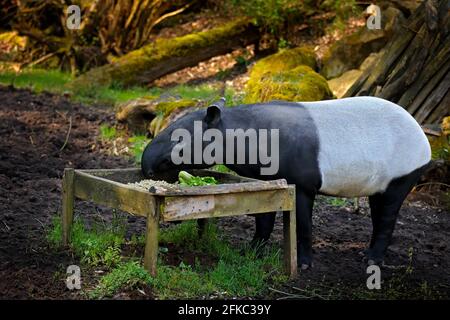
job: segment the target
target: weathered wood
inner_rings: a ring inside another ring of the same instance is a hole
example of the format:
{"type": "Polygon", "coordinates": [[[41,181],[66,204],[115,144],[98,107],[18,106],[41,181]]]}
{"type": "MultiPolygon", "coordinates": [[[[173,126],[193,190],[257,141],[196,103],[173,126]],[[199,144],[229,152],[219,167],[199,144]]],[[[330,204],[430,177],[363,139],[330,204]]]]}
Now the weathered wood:
{"type": "Polygon", "coordinates": [[[441,103],[448,89],[449,85],[446,76],[450,71],[450,13],[446,1],[425,0],[408,19],[406,24],[400,29],[384,51],[378,62],[367,69],[346,93],[345,97],[353,96],[372,95],[378,96],[399,104],[412,114],[420,124],[431,123],[436,123],[449,113],[441,103]]]}
{"type": "Polygon", "coordinates": [[[159,219],[160,219],[160,200],[156,197],[152,197],[147,204],[148,208],[147,222],[146,233],[145,250],[144,255],[144,267],[152,276],[156,276],[157,272],[157,261],[159,248],[158,245],[159,219]]]}
{"type": "MultiPolygon", "coordinates": [[[[419,107],[418,102],[416,107],[411,105],[414,100],[419,93],[421,93],[424,87],[436,73],[443,69],[447,69],[441,72],[447,72],[448,68],[447,62],[445,62],[450,60],[450,44],[438,52],[436,56],[430,57],[431,60],[426,62],[425,66],[422,72],[418,78],[404,93],[398,102],[399,105],[404,106],[408,106],[408,111],[412,114],[415,112],[417,107],[419,107]]],[[[436,42],[440,42],[437,39],[436,42]]]]}
{"type": "Polygon", "coordinates": [[[292,210],[293,206],[293,201],[289,189],[274,190],[249,192],[221,194],[197,196],[183,196],[165,197],[162,213],[162,219],[165,221],[171,221],[195,219],[206,218],[232,216],[237,215],[292,210]]]}
{"type": "Polygon", "coordinates": [[[85,173],[77,170],[76,169],[74,179],[74,193],[76,197],[81,199],[95,202],[99,204],[108,206],[112,208],[119,209],[135,215],[143,216],[147,216],[148,212],[148,202],[152,199],[152,195],[144,190],[103,178],[85,173]]]}
{"type": "Polygon", "coordinates": [[[420,112],[424,112],[421,109],[423,105],[427,102],[428,98],[433,92],[440,83],[443,77],[447,74],[450,69],[450,58],[444,65],[440,65],[440,68],[432,76],[429,80],[420,91],[415,98],[407,108],[408,112],[416,116],[420,112]]]}
{"type": "Polygon", "coordinates": [[[233,183],[213,185],[203,186],[174,186],[172,189],[160,187],[151,187],[149,192],[155,195],[174,196],[192,196],[209,194],[208,195],[233,193],[262,191],[269,190],[287,189],[288,187],[286,180],[282,179],[279,180],[267,181],[249,182],[233,183]]]}
{"type": "MultiPolygon", "coordinates": [[[[426,99],[422,106],[415,115],[416,120],[420,123],[423,123],[427,117],[431,114],[434,109],[441,101],[449,89],[450,87],[450,73],[447,73],[444,79],[441,80],[439,84],[426,99]]],[[[448,114],[448,108],[447,111],[448,114]]]]}
{"type": "Polygon", "coordinates": [[[441,123],[443,118],[442,114],[443,115],[446,116],[450,115],[450,89],[446,92],[446,96],[442,99],[441,103],[437,106],[435,110],[427,120],[427,122],[432,123],[441,123]]]}
{"type": "Polygon", "coordinates": [[[296,219],[295,196],[295,185],[289,188],[290,194],[294,202],[293,207],[290,211],[283,212],[283,223],[284,245],[284,259],[286,271],[292,279],[297,277],[297,248],[296,225],[296,219]]]}
{"type": "Polygon", "coordinates": [[[163,195],[159,196],[153,195],[149,192],[123,183],[136,182],[132,179],[140,178],[140,169],[134,168],[127,169],[99,170],[80,170],[66,169],[63,182],[63,228],[65,236],[65,243],[69,243],[70,227],[72,222],[74,197],[104,205],[131,213],[147,217],[146,240],[144,258],[144,266],[152,276],[156,275],[157,266],[159,221],[172,221],[194,219],[199,221],[199,236],[204,228],[207,218],[231,216],[279,211],[285,211],[284,219],[285,255],[286,270],[291,278],[296,277],[297,266],[296,227],[295,204],[295,186],[288,186],[285,180],[263,181],[206,170],[193,170],[195,175],[215,175],[227,179],[242,181],[241,187],[237,188],[238,183],[232,183],[222,189],[221,184],[204,189],[212,194],[178,194],[174,196],[163,195]],[[214,193],[214,188],[221,190],[220,193],[214,193]],[[233,189],[233,193],[225,192],[233,189]]]}
{"type": "Polygon", "coordinates": [[[140,168],[125,168],[123,169],[97,169],[81,170],[77,170],[77,172],[81,172],[85,173],[110,180],[121,183],[125,184],[138,181],[145,179],[140,168]]]}
{"type": "Polygon", "coordinates": [[[70,168],[66,168],[64,171],[62,187],[63,196],[62,197],[62,235],[63,245],[66,246],[69,244],[71,235],[71,229],[73,221],[74,199],[74,169],[70,168]]]}

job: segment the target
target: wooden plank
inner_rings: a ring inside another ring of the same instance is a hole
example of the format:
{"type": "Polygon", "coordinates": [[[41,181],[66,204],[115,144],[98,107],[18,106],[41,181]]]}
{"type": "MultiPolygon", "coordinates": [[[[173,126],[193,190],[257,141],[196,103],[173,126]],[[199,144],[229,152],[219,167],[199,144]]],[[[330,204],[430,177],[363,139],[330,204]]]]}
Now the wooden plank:
{"type": "Polygon", "coordinates": [[[148,204],[147,202],[148,208],[147,222],[146,233],[146,239],[144,257],[144,267],[154,278],[157,273],[157,261],[159,248],[158,245],[159,219],[160,219],[160,201],[157,197],[153,197],[148,204]]]}
{"type": "MultiPolygon", "coordinates": [[[[290,277],[291,280],[297,277],[297,248],[296,225],[296,209],[291,209],[293,210],[283,212],[283,223],[284,245],[284,260],[286,272],[290,277]]],[[[295,196],[295,190],[294,192],[294,198],[295,196]]]]}
{"type": "Polygon", "coordinates": [[[74,197],[74,169],[70,168],[67,168],[64,170],[62,190],[63,191],[62,204],[62,231],[63,245],[66,246],[69,244],[71,235],[71,229],[73,221],[74,197]]]}
{"type": "Polygon", "coordinates": [[[183,196],[165,197],[162,213],[162,219],[165,221],[172,221],[194,219],[218,217],[230,216],[277,211],[285,211],[292,210],[294,206],[290,189],[283,189],[281,190],[273,190],[224,194],[190,196],[188,197],[183,196]]]}
{"type": "Polygon", "coordinates": [[[222,194],[231,193],[250,192],[270,190],[288,189],[288,185],[285,179],[278,179],[280,180],[266,181],[262,181],[220,184],[216,185],[191,187],[181,186],[175,186],[171,189],[163,187],[150,187],[149,192],[155,195],[164,196],[189,196],[222,194]]]}
{"type": "Polygon", "coordinates": [[[416,119],[419,124],[424,122],[424,121],[433,111],[437,105],[439,105],[442,100],[450,87],[450,73],[447,73],[444,79],[440,80],[438,85],[431,93],[426,99],[416,114],[414,114],[414,118],[416,119]]]}
{"type": "Polygon", "coordinates": [[[132,214],[143,216],[147,216],[148,212],[148,203],[152,200],[152,195],[144,190],[95,176],[81,171],[75,170],[74,179],[74,193],[76,197],[85,200],[90,201],[113,208],[122,210],[132,214]]]}
{"type": "Polygon", "coordinates": [[[145,179],[140,168],[125,168],[123,169],[103,169],[77,170],[77,171],[100,177],[117,182],[121,183],[126,184],[130,182],[134,182],[139,181],[145,179]]]}
{"type": "MultiPolygon", "coordinates": [[[[450,90],[449,88],[445,96],[440,103],[425,121],[425,122],[430,123],[438,123],[440,124],[442,122],[443,118],[450,115],[450,90]]],[[[437,132],[438,133],[437,135],[443,134],[441,132],[437,132]]]]}
{"type": "Polygon", "coordinates": [[[288,275],[293,279],[297,277],[297,250],[296,217],[296,198],[295,185],[291,185],[289,189],[289,193],[293,203],[293,208],[289,211],[283,211],[283,223],[284,245],[284,256],[285,268],[288,275]]]}

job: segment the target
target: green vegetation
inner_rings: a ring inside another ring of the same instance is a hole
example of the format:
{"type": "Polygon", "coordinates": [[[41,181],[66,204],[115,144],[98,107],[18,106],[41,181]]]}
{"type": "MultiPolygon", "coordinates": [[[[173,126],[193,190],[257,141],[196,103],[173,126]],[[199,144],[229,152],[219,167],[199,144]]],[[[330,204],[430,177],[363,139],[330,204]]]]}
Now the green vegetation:
{"type": "MultiPolygon", "coordinates": [[[[288,280],[284,274],[280,252],[274,248],[267,248],[262,258],[257,257],[256,252],[246,247],[233,247],[219,231],[214,223],[208,223],[202,237],[199,239],[196,221],[190,221],[161,230],[160,237],[161,248],[157,275],[154,279],[143,269],[139,262],[141,257],[124,257],[122,250],[127,245],[142,246],[144,237],[133,236],[129,242],[124,241],[125,225],[123,218],[114,217],[111,228],[101,223],[94,225],[91,229],[87,229],[79,218],[75,220],[72,232],[72,241],[71,248],[84,264],[93,267],[105,267],[109,272],[100,279],[98,285],[93,289],[89,289],[85,292],[89,297],[95,299],[112,296],[117,293],[124,290],[142,288],[149,285],[154,295],[160,299],[179,298],[198,298],[203,296],[218,295],[224,297],[237,297],[260,296],[266,291],[269,284],[275,285],[288,280]],[[187,264],[184,259],[178,266],[166,265],[167,258],[174,246],[182,249],[184,254],[197,257],[193,265],[187,264]],[[201,258],[208,256],[205,263],[201,262],[201,258]]],[[[59,218],[54,220],[52,228],[48,230],[47,237],[50,244],[59,246],[61,242],[61,223],[59,218]]]]}
{"type": "MultiPolygon", "coordinates": [[[[336,13],[332,23],[334,27],[342,28],[344,24],[345,20],[357,12],[356,0],[306,0],[302,1],[292,0],[233,0],[229,3],[223,4],[229,11],[235,14],[238,12],[252,18],[254,22],[264,30],[269,32],[278,37],[280,37],[286,30],[286,25],[300,21],[304,21],[305,17],[309,17],[317,13],[330,11],[336,13]]],[[[315,22],[320,24],[320,20],[315,22]]]]}
{"type": "Polygon", "coordinates": [[[212,223],[208,225],[201,239],[199,239],[195,221],[189,221],[163,231],[160,238],[161,243],[171,243],[178,246],[182,246],[185,251],[190,250],[199,253],[207,254],[215,258],[218,262],[208,268],[197,262],[192,266],[181,263],[178,267],[166,266],[159,267],[158,274],[153,284],[160,298],[193,298],[213,294],[228,297],[244,297],[261,295],[267,288],[269,284],[276,285],[288,279],[283,273],[282,261],[280,257],[280,251],[269,247],[262,258],[258,258],[256,252],[248,248],[234,248],[220,235],[216,226],[212,223]],[[241,249],[245,249],[245,253],[241,254],[241,249]]]}
{"type": "Polygon", "coordinates": [[[120,290],[127,290],[134,289],[138,287],[147,286],[151,285],[152,279],[148,272],[136,261],[128,261],[128,262],[120,264],[109,273],[101,278],[98,287],[88,294],[90,298],[95,299],[112,296],[120,290]]]}
{"type": "MultiPolygon", "coordinates": [[[[163,90],[157,87],[149,89],[142,87],[134,87],[124,88],[117,84],[114,84],[109,87],[102,87],[72,90],[66,86],[73,78],[70,74],[55,70],[33,69],[26,69],[18,73],[11,71],[4,71],[0,72],[0,83],[6,85],[12,85],[17,88],[28,88],[39,93],[45,91],[57,94],[68,94],[72,100],[85,103],[97,103],[112,104],[124,102],[139,98],[149,97],[158,98],[163,92],[163,90]]],[[[219,98],[218,89],[213,86],[204,84],[197,86],[179,85],[164,91],[167,95],[180,97],[183,100],[203,100],[209,103],[219,98]]],[[[229,104],[236,104],[241,102],[234,98],[235,94],[233,90],[229,88],[225,91],[225,96],[229,104]]]]}
{"type": "Polygon", "coordinates": [[[131,143],[130,151],[134,157],[134,160],[136,164],[140,164],[141,162],[143,152],[146,146],[150,141],[150,139],[143,135],[137,135],[130,137],[128,140],[129,143],[131,143]]]}
{"type": "Polygon", "coordinates": [[[200,186],[211,185],[215,185],[219,182],[213,177],[200,177],[194,176],[185,171],[180,171],[178,176],[180,184],[180,185],[185,186],[200,186]]]}
{"type": "Polygon", "coordinates": [[[100,135],[101,139],[106,140],[112,140],[117,137],[117,131],[115,127],[107,125],[108,124],[102,124],[100,127],[100,135]]]}
{"type": "Polygon", "coordinates": [[[331,197],[327,197],[326,199],[329,204],[333,206],[339,207],[343,207],[351,204],[351,202],[346,198],[331,197]]]}
{"type": "Polygon", "coordinates": [[[69,74],[60,71],[54,70],[30,69],[17,73],[12,71],[0,72],[0,83],[7,85],[12,85],[18,88],[29,88],[37,92],[48,91],[58,93],[64,93],[64,85],[69,82],[72,78],[69,74]]]}
{"type": "MultiPolygon", "coordinates": [[[[111,225],[107,227],[106,224],[95,224],[90,230],[86,229],[81,219],[75,219],[72,229],[71,238],[71,247],[75,254],[80,257],[82,263],[92,266],[102,265],[110,268],[118,264],[121,260],[120,252],[121,246],[124,242],[125,230],[123,221],[119,216],[115,215],[112,220],[111,225]]],[[[61,219],[58,217],[53,220],[53,224],[47,235],[47,239],[52,246],[60,246],[62,239],[62,234],[61,219]]]]}

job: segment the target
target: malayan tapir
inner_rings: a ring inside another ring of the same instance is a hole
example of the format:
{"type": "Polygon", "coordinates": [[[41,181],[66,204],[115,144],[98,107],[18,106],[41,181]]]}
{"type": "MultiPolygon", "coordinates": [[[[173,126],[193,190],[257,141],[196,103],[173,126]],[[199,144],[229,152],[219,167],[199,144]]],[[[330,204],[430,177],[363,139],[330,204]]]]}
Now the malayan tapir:
{"type": "MultiPolygon", "coordinates": [[[[342,197],[369,197],[373,232],[367,254],[369,264],[381,264],[391,239],[399,210],[404,200],[431,160],[430,144],[420,126],[410,114],[398,105],[376,97],[353,97],[334,100],[311,102],[292,102],[276,101],[231,107],[224,107],[219,103],[183,116],[157,135],[145,149],[142,160],[142,168],[144,176],[151,177],[154,173],[176,169],[203,168],[209,166],[204,163],[175,165],[171,159],[172,148],[180,141],[171,141],[171,134],[178,128],[184,128],[193,133],[193,121],[201,121],[202,129],[215,128],[224,133],[226,129],[279,129],[279,170],[273,175],[261,175],[260,164],[227,164],[228,167],[240,175],[264,180],[284,178],[288,183],[296,185],[296,208],[297,222],[298,264],[304,269],[312,265],[312,211],[315,195],[320,194],[342,197]]],[[[256,231],[252,243],[267,241],[273,229],[276,213],[256,215],[256,231]]]]}

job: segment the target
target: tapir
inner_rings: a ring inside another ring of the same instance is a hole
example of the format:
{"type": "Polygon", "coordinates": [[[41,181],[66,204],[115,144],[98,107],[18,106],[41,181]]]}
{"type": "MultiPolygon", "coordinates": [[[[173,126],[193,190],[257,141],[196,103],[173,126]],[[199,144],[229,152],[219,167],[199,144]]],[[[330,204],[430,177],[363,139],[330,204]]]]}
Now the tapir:
{"type": "MultiPolygon", "coordinates": [[[[405,109],[389,101],[374,97],[353,97],[340,99],[312,102],[294,102],[276,101],[229,107],[217,104],[190,113],[175,121],[153,139],[145,148],[142,159],[142,171],[147,178],[156,173],[174,169],[207,168],[206,163],[188,164],[174,164],[170,154],[178,141],[172,141],[171,134],[178,128],[184,128],[192,134],[194,121],[201,121],[203,129],[214,128],[224,133],[229,128],[254,129],[279,129],[279,169],[274,175],[261,175],[260,164],[226,164],[230,169],[243,176],[266,180],[283,178],[296,186],[296,199],[298,264],[304,270],[312,265],[312,210],[316,195],[320,194],[338,197],[368,197],[373,228],[370,243],[366,252],[368,264],[382,264],[393,233],[399,211],[406,197],[431,161],[430,145],[421,127],[405,109]]],[[[269,239],[275,220],[275,213],[256,215],[256,230],[252,243],[265,242],[269,239]]]]}

